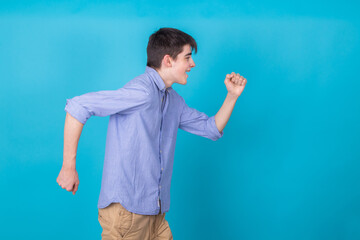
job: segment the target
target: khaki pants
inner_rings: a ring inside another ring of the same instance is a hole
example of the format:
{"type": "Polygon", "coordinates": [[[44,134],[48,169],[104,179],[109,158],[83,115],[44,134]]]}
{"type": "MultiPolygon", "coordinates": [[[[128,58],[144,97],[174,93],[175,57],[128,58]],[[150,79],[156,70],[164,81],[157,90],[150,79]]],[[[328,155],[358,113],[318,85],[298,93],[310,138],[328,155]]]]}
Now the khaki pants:
{"type": "Polygon", "coordinates": [[[98,219],[103,230],[101,235],[103,240],[169,240],[173,239],[171,231],[168,223],[165,219],[165,213],[156,215],[142,215],[134,213],[128,211],[119,203],[113,203],[105,208],[99,210],[98,215],[98,219]]]}

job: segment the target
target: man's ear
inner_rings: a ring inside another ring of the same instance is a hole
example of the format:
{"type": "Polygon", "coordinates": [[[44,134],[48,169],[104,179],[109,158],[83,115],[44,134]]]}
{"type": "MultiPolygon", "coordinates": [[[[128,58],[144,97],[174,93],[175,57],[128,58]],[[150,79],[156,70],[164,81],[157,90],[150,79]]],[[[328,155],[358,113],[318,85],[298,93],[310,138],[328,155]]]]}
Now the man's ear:
{"type": "Polygon", "coordinates": [[[171,56],[167,54],[167,55],[164,56],[162,62],[162,64],[166,67],[172,67],[172,60],[171,56]]]}

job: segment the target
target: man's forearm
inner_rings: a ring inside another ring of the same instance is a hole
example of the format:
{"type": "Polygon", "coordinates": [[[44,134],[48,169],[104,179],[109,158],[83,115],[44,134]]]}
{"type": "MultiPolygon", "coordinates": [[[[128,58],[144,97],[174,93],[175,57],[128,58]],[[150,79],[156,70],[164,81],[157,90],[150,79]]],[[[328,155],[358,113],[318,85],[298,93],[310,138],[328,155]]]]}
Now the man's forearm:
{"type": "Polygon", "coordinates": [[[223,131],[230,117],[236,102],[238,98],[238,96],[235,96],[228,93],[224,102],[220,109],[215,116],[215,122],[219,132],[223,131]]]}
{"type": "Polygon", "coordinates": [[[68,113],[66,115],[64,130],[64,142],[63,163],[63,167],[76,169],[75,168],[76,164],[76,155],[78,143],[83,128],[83,124],[73,117],[68,113]]]}

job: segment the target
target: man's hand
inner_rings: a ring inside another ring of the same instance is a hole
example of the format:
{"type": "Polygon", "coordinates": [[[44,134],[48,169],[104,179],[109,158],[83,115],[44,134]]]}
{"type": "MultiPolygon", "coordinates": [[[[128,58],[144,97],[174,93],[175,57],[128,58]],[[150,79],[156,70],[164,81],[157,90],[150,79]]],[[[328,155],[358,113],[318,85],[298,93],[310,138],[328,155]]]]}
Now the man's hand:
{"type": "Polygon", "coordinates": [[[231,74],[227,74],[224,82],[228,91],[228,93],[236,97],[239,97],[244,89],[247,82],[246,78],[245,78],[239,74],[232,72],[231,74]]]}
{"type": "Polygon", "coordinates": [[[79,181],[78,174],[75,168],[67,168],[63,166],[57,178],[57,182],[62,188],[67,190],[68,191],[73,193],[74,196],[75,194],[78,189],[79,181]]]}

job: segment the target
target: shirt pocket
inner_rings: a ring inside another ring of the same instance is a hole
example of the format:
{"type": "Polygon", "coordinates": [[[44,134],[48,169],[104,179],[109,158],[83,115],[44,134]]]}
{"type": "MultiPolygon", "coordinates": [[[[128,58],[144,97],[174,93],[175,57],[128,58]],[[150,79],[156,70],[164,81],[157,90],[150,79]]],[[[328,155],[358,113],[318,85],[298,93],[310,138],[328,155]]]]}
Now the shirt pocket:
{"type": "Polygon", "coordinates": [[[128,235],[132,228],[134,221],[134,213],[130,212],[120,205],[120,209],[118,213],[119,215],[118,227],[119,233],[122,238],[124,238],[128,235]]]}

